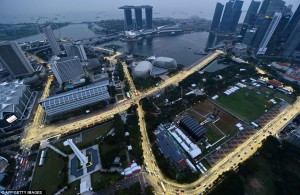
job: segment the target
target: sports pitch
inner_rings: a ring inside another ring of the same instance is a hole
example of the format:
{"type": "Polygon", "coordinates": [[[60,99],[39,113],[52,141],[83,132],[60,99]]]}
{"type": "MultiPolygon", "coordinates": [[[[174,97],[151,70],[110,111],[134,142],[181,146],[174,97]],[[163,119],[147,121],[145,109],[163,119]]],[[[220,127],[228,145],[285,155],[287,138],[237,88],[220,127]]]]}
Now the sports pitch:
{"type": "MultiPolygon", "coordinates": [[[[224,108],[233,114],[242,119],[248,122],[254,121],[256,119],[260,116],[266,112],[264,111],[271,109],[275,105],[269,102],[269,100],[273,98],[264,93],[259,94],[254,90],[243,88],[229,95],[223,94],[219,95],[219,97],[214,101],[224,108]]],[[[275,99],[279,104],[280,100],[279,99],[275,99]]]]}

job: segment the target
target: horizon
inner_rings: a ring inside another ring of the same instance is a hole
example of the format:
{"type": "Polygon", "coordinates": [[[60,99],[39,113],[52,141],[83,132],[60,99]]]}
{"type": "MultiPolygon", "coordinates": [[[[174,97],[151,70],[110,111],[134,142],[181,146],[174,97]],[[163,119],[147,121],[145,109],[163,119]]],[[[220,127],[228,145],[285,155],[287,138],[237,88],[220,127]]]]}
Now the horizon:
{"type": "MultiPolygon", "coordinates": [[[[225,4],[228,0],[212,0],[208,2],[200,2],[197,0],[190,0],[189,3],[183,3],[179,0],[172,1],[172,9],[170,9],[170,5],[171,1],[160,2],[152,0],[138,0],[128,1],[116,0],[103,3],[97,0],[90,0],[88,2],[81,0],[65,0],[62,2],[59,0],[55,0],[51,1],[47,0],[43,1],[33,0],[20,1],[16,0],[2,0],[0,10],[0,23],[4,24],[7,23],[32,23],[39,17],[58,18],[58,22],[79,22],[103,20],[114,19],[123,19],[123,12],[119,8],[120,6],[127,5],[149,5],[153,6],[153,18],[164,18],[168,17],[177,18],[189,18],[193,16],[197,16],[204,19],[212,20],[213,15],[216,3],[218,2],[225,4]]],[[[251,0],[244,0],[241,17],[239,22],[243,21],[247,10],[250,4],[251,0]]],[[[298,0],[290,0],[286,1],[286,5],[293,4],[293,13],[300,3],[298,0]]]]}

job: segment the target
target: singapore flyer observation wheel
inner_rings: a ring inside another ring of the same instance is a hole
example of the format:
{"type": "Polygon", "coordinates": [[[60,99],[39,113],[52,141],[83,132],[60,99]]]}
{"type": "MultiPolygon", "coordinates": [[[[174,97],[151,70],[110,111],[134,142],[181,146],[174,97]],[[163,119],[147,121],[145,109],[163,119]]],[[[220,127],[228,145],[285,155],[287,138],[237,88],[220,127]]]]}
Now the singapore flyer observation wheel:
{"type": "Polygon", "coordinates": [[[56,37],[56,38],[60,39],[62,37],[61,34],[60,28],[58,28],[58,26],[52,21],[54,20],[47,17],[38,17],[35,22],[36,26],[36,28],[39,34],[45,39],[46,39],[45,35],[43,31],[43,28],[50,25],[52,29],[53,30],[58,29],[58,36],[57,33],[55,33],[56,37]]]}

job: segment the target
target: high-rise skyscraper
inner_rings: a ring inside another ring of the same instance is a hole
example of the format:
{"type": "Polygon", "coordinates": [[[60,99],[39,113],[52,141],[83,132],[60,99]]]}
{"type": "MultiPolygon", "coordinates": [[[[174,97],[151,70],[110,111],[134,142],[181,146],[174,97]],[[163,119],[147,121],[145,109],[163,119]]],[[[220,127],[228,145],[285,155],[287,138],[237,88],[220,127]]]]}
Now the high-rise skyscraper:
{"type": "Polygon", "coordinates": [[[239,0],[230,0],[230,1],[226,3],[225,9],[223,15],[220,25],[220,31],[225,32],[235,32],[238,22],[242,12],[241,10],[243,3],[243,1],[239,0]]]}
{"type": "Polygon", "coordinates": [[[134,26],[133,27],[132,11],[131,9],[134,7],[131,6],[123,6],[119,8],[124,10],[124,30],[133,30],[134,26]]]}
{"type": "Polygon", "coordinates": [[[259,1],[252,0],[247,12],[244,20],[244,23],[249,25],[253,25],[255,21],[255,18],[259,8],[261,2],[259,1]]]}
{"type": "Polygon", "coordinates": [[[241,39],[243,39],[243,37],[244,37],[249,26],[248,24],[244,23],[242,26],[240,33],[241,39]]]}
{"type": "Polygon", "coordinates": [[[285,4],[285,1],[281,0],[271,0],[271,1],[266,11],[265,15],[267,16],[271,16],[275,13],[274,12],[278,11],[282,11],[283,8],[285,4]]]}
{"type": "Polygon", "coordinates": [[[256,29],[254,28],[252,29],[248,29],[246,32],[242,41],[242,43],[248,46],[250,46],[255,35],[256,31],[256,29]]]}
{"type": "Polygon", "coordinates": [[[60,85],[61,85],[65,82],[71,81],[76,79],[80,79],[83,75],[84,77],[84,71],[82,66],[78,58],[76,57],[72,57],[58,58],[57,56],[57,58],[51,65],[52,70],[56,78],[60,85]]]}
{"type": "Polygon", "coordinates": [[[287,40],[292,31],[294,30],[297,24],[300,20],[300,4],[297,9],[293,15],[291,19],[288,24],[284,30],[283,35],[282,35],[284,40],[287,40]]]}
{"type": "Polygon", "coordinates": [[[135,29],[139,30],[143,28],[142,15],[142,8],[140,7],[136,7],[134,8],[135,12],[135,29]]]}
{"type": "Polygon", "coordinates": [[[220,31],[224,32],[228,32],[229,30],[230,24],[232,13],[232,9],[234,2],[234,1],[230,0],[232,1],[227,2],[225,8],[222,18],[220,25],[220,31]]]}
{"type": "Polygon", "coordinates": [[[29,61],[17,43],[13,41],[9,41],[5,42],[0,42],[0,62],[10,74],[13,78],[17,78],[18,77],[31,75],[34,71],[29,61]]]}
{"type": "Polygon", "coordinates": [[[300,20],[298,20],[295,27],[294,28],[290,34],[288,38],[283,47],[283,56],[286,57],[290,57],[294,52],[299,45],[300,47],[300,20]]]}
{"type": "Polygon", "coordinates": [[[259,55],[263,55],[265,54],[267,50],[267,46],[271,38],[279,23],[282,17],[282,13],[276,11],[271,22],[268,29],[267,30],[265,35],[264,36],[262,41],[259,46],[257,54],[259,55]]]}
{"type": "Polygon", "coordinates": [[[229,28],[231,32],[235,32],[236,30],[236,28],[242,12],[241,10],[244,2],[240,0],[235,0],[233,6],[232,10],[232,14],[230,22],[230,28],[229,28]]]}
{"type": "Polygon", "coordinates": [[[269,27],[272,20],[272,18],[267,16],[268,17],[262,17],[260,16],[258,20],[259,22],[254,26],[258,29],[257,30],[251,44],[251,47],[257,50],[261,42],[269,27]]]}
{"type": "Polygon", "coordinates": [[[138,30],[143,28],[142,13],[142,9],[145,9],[146,23],[146,29],[152,29],[152,18],[153,12],[152,8],[154,7],[148,5],[138,6],[126,6],[128,5],[118,8],[124,10],[124,29],[125,31],[132,30],[138,30]],[[135,13],[135,20],[133,23],[132,14],[132,9],[134,9],[135,13]]]}
{"type": "Polygon", "coordinates": [[[264,16],[270,4],[271,0],[264,0],[261,7],[259,11],[259,15],[260,14],[264,16]]]}
{"type": "Polygon", "coordinates": [[[152,23],[153,9],[152,11],[153,7],[151,6],[145,6],[146,23],[146,29],[152,29],[153,21],[152,23]]]}
{"type": "Polygon", "coordinates": [[[70,44],[71,43],[67,44],[64,44],[64,47],[66,52],[69,57],[73,57],[78,56],[81,62],[82,61],[87,61],[87,57],[83,46],[81,43],[70,44]]]}
{"type": "Polygon", "coordinates": [[[218,2],[217,2],[213,18],[210,30],[213,31],[217,30],[219,26],[221,17],[222,15],[223,10],[224,6],[224,5],[218,2]]]}
{"type": "Polygon", "coordinates": [[[55,55],[57,55],[61,54],[61,50],[59,46],[55,36],[52,30],[50,25],[48,26],[43,28],[43,32],[44,32],[47,39],[52,50],[55,55]]]}
{"type": "Polygon", "coordinates": [[[289,20],[290,20],[292,14],[288,12],[281,12],[282,14],[282,16],[267,46],[266,56],[267,55],[276,55],[276,56],[280,55],[283,43],[284,43],[282,39],[282,35],[283,31],[287,25],[289,20]]]}

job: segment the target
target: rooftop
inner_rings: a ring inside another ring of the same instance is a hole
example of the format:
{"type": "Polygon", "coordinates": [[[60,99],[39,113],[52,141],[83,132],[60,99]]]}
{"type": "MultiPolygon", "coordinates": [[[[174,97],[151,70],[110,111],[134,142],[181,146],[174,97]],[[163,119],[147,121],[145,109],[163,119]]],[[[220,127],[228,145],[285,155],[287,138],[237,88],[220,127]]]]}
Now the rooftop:
{"type": "Polygon", "coordinates": [[[119,7],[119,9],[127,9],[142,8],[153,8],[153,6],[148,5],[134,6],[128,5],[123,6],[119,7]]]}
{"type": "Polygon", "coordinates": [[[200,139],[204,134],[206,130],[206,129],[191,117],[187,115],[188,116],[183,117],[180,121],[180,123],[196,140],[200,139]]]}
{"type": "Polygon", "coordinates": [[[158,131],[154,133],[156,134],[157,139],[156,143],[158,144],[159,148],[164,155],[165,157],[170,158],[176,163],[178,163],[183,159],[185,159],[185,156],[177,146],[167,134],[163,131],[158,131]]]}
{"type": "Polygon", "coordinates": [[[15,80],[15,81],[8,83],[9,82],[4,82],[0,84],[0,119],[1,121],[4,117],[4,113],[14,112],[15,110],[15,104],[16,106],[19,102],[19,101],[27,87],[23,83],[23,81],[15,80]]]}

